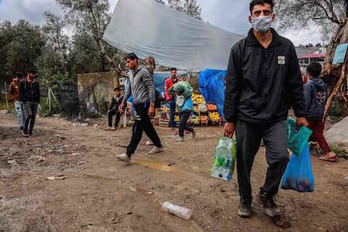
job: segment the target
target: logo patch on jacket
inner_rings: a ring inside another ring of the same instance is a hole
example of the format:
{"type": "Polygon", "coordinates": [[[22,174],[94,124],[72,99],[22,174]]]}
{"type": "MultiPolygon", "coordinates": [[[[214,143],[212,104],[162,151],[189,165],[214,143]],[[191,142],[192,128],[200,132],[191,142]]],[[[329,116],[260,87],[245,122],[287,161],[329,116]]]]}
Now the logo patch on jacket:
{"type": "Polygon", "coordinates": [[[284,65],[286,63],[286,59],[285,56],[278,56],[278,64],[280,65],[284,65]]]}

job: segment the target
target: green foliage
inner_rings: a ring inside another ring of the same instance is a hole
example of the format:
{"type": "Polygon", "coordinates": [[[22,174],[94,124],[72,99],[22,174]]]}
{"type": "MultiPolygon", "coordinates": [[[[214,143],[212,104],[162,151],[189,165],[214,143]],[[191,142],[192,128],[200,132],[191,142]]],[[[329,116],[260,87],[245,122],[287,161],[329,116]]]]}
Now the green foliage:
{"type": "Polygon", "coordinates": [[[344,101],[336,100],[334,101],[333,101],[328,111],[327,115],[330,116],[330,121],[333,122],[337,122],[341,120],[345,115],[344,114],[344,101]]]}
{"type": "Polygon", "coordinates": [[[0,25],[3,29],[0,32],[0,77],[3,79],[10,80],[13,75],[18,71],[25,73],[28,68],[33,68],[35,60],[41,55],[42,49],[45,45],[45,41],[40,30],[40,27],[31,25],[30,23],[24,20],[20,20],[17,24],[13,25],[9,22],[6,21],[0,25]]]}
{"type": "Polygon", "coordinates": [[[55,114],[61,114],[61,108],[60,104],[52,99],[51,107],[51,111],[48,104],[47,103],[47,97],[41,97],[40,102],[41,110],[40,108],[39,115],[42,117],[47,117],[51,116],[55,114]]]}
{"type": "Polygon", "coordinates": [[[348,159],[348,154],[346,150],[340,147],[336,146],[331,146],[331,150],[340,158],[348,159]]]}

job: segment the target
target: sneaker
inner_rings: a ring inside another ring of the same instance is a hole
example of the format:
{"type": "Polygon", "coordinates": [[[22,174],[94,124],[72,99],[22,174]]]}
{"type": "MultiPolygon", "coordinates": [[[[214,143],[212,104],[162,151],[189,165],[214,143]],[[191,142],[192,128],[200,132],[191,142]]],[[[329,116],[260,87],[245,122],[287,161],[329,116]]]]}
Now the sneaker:
{"type": "Polygon", "coordinates": [[[181,137],[179,136],[176,141],[177,142],[183,142],[184,141],[184,137],[181,137]]]}
{"type": "Polygon", "coordinates": [[[24,133],[25,132],[21,132],[21,135],[24,137],[29,137],[29,135],[24,133]]]}
{"type": "Polygon", "coordinates": [[[275,200],[274,196],[268,196],[266,192],[263,192],[261,191],[258,196],[259,202],[263,205],[265,214],[268,216],[273,218],[280,215],[280,211],[276,204],[275,205],[275,200]]]}
{"type": "Polygon", "coordinates": [[[240,204],[238,208],[238,215],[241,217],[246,218],[250,218],[252,216],[251,203],[246,201],[241,200],[240,204]]]}
{"type": "Polygon", "coordinates": [[[127,154],[123,153],[120,155],[115,156],[118,158],[116,159],[120,159],[118,160],[123,161],[129,163],[131,162],[131,159],[127,154]]]}
{"type": "Polygon", "coordinates": [[[159,153],[164,151],[163,147],[155,147],[149,151],[148,154],[152,154],[159,153]]]}

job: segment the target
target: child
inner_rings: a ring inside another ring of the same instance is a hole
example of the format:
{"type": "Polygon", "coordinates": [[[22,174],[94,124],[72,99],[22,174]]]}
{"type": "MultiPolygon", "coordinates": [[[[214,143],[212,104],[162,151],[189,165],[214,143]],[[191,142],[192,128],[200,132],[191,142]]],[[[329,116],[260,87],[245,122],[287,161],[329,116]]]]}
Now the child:
{"type": "Polygon", "coordinates": [[[193,110],[192,93],[192,88],[188,83],[184,81],[180,81],[173,86],[168,90],[169,93],[174,94],[176,95],[175,99],[177,108],[177,110],[179,113],[179,137],[177,141],[180,142],[184,141],[184,130],[188,131],[192,133],[193,138],[195,138],[195,132],[193,128],[187,124],[187,122],[193,110]]]}
{"type": "Polygon", "coordinates": [[[307,119],[309,123],[309,127],[313,132],[310,140],[317,142],[325,154],[318,158],[321,160],[335,162],[339,160],[335,153],[331,151],[331,149],[323,135],[324,124],[323,123],[323,118],[328,95],[327,90],[326,84],[324,82],[319,76],[321,74],[322,68],[320,63],[315,62],[311,64],[307,67],[307,71],[310,81],[304,85],[304,93],[306,102],[307,110],[307,119]]]}

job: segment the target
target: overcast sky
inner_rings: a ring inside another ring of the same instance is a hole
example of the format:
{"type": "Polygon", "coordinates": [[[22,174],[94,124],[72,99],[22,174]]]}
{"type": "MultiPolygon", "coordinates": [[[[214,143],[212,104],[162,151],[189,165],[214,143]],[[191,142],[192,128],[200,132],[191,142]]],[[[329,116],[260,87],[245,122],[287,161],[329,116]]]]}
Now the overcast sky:
{"type": "MultiPolygon", "coordinates": [[[[202,18],[211,24],[224,29],[228,31],[243,35],[246,35],[250,27],[248,20],[249,11],[247,1],[227,0],[197,0],[202,9],[202,18]]],[[[0,21],[9,20],[14,23],[21,19],[25,19],[34,24],[42,25],[44,22],[43,12],[49,10],[57,14],[61,14],[62,10],[56,5],[55,0],[0,0],[0,21]]],[[[321,41],[321,36],[315,28],[313,30],[291,31],[282,35],[292,40],[296,44],[304,44],[311,43],[315,44],[321,41]]],[[[110,10],[112,13],[118,0],[109,0],[111,6],[110,10]]]]}

